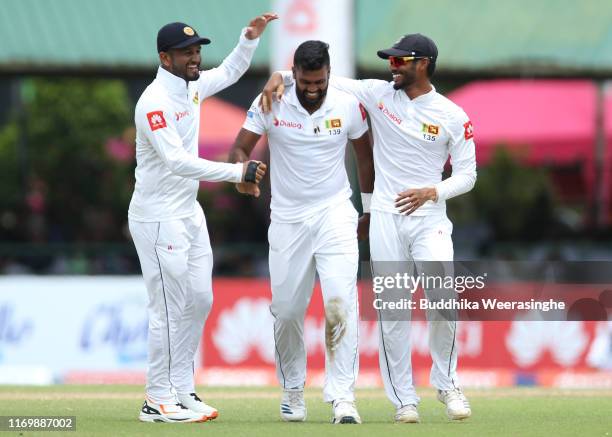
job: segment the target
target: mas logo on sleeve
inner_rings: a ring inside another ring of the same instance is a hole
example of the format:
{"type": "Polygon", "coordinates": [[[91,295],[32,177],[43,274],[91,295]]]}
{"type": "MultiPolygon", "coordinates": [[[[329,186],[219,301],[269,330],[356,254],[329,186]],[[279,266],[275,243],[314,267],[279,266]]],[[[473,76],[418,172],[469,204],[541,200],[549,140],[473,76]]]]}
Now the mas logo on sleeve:
{"type": "Polygon", "coordinates": [[[154,111],[146,114],[152,132],[153,131],[163,128],[167,127],[166,121],[163,115],[163,111],[154,111]]]}
{"type": "Polygon", "coordinates": [[[469,140],[469,139],[473,138],[474,134],[473,126],[471,121],[468,120],[467,122],[463,124],[464,130],[464,136],[465,140],[469,140]]]}

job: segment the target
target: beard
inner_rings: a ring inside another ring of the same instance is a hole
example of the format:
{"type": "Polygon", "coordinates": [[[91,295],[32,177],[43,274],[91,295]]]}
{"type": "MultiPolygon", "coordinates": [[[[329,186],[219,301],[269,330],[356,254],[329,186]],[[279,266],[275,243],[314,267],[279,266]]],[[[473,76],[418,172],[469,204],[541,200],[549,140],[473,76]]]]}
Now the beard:
{"type": "Polygon", "coordinates": [[[199,78],[200,76],[199,67],[198,65],[198,70],[192,73],[188,68],[185,69],[183,77],[186,81],[197,81],[199,78]]]}
{"type": "Polygon", "coordinates": [[[198,71],[190,75],[185,79],[188,81],[196,81],[198,80],[200,76],[200,72],[198,71]]]}
{"type": "Polygon", "coordinates": [[[394,90],[399,90],[404,88],[405,84],[404,82],[405,82],[404,76],[402,75],[400,80],[399,81],[395,81],[395,79],[393,85],[394,90]]]}
{"type": "Polygon", "coordinates": [[[310,107],[314,107],[321,104],[321,103],[325,97],[327,92],[327,87],[323,90],[319,90],[318,94],[316,98],[309,98],[306,93],[306,89],[298,93],[298,99],[302,106],[306,108],[310,107]]]}
{"type": "Polygon", "coordinates": [[[411,85],[415,82],[415,78],[411,76],[407,76],[404,74],[400,74],[400,78],[401,77],[399,81],[394,81],[393,87],[396,91],[397,90],[403,89],[411,85]]]}
{"type": "Polygon", "coordinates": [[[197,67],[196,71],[191,71],[187,66],[183,66],[175,64],[173,64],[171,73],[179,77],[188,82],[191,81],[196,81],[200,78],[199,64],[197,67]]]}
{"type": "Polygon", "coordinates": [[[406,70],[402,72],[396,71],[396,72],[400,77],[399,81],[394,81],[393,86],[394,90],[398,90],[406,88],[412,85],[416,82],[416,70],[406,70]]]}

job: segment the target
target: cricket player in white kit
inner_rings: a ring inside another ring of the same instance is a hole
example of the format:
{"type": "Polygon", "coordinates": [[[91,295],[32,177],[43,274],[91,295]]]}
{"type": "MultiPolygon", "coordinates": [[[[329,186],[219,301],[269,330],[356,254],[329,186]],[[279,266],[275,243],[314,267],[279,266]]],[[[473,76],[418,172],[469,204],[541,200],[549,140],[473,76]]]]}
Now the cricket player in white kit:
{"type": "Polygon", "coordinates": [[[195,393],[194,374],[194,359],[204,325],[212,304],[212,253],[204,213],[196,198],[200,181],[251,182],[246,185],[256,185],[265,173],[265,165],[254,161],[242,164],[232,164],[213,162],[198,157],[198,144],[201,101],[236,82],[247,70],[261,34],[269,21],[276,18],[276,14],[265,14],[252,20],[241,33],[238,45],[219,67],[200,72],[200,45],[210,43],[209,39],[199,37],[193,28],[183,23],[171,23],[161,28],[157,38],[160,66],[155,79],[142,94],[135,108],[136,140],[136,183],[128,214],[130,231],[138,254],[149,297],[148,360],[146,398],[139,417],[142,422],[203,422],[217,417],[217,410],[205,404],[195,393]]]}
{"type": "MultiPolygon", "coordinates": [[[[271,200],[271,223],[268,233],[270,247],[269,260],[272,294],[271,312],[275,319],[274,326],[277,377],[284,391],[280,409],[281,419],[288,421],[302,421],[307,418],[303,394],[306,377],[306,354],[303,335],[304,316],[312,294],[316,271],[320,277],[326,318],[326,374],[323,393],[325,401],[333,404],[333,423],[362,423],[355,406],[354,387],[358,371],[358,310],[356,280],[358,265],[358,215],[350,200],[351,191],[345,167],[346,144],[351,139],[357,157],[361,190],[369,197],[373,187],[373,162],[365,111],[353,96],[328,87],[330,67],[328,45],[320,41],[305,41],[295,51],[293,72],[295,85],[285,89],[283,101],[273,104],[271,113],[263,114],[255,100],[249,111],[230,155],[233,161],[246,161],[260,136],[266,134],[270,148],[271,200]]],[[[365,238],[370,215],[365,213],[359,224],[359,231],[365,238]]]]}
{"type": "MultiPolygon", "coordinates": [[[[374,139],[374,161],[376,177],[371,207],[370,250],[375,276],[376,266],[389,262],[415,261],[418,269],[420,261],[453,261],[452,224],[446,216],[445,201],[472,189],[477,178],[472,124],[462,109],[436,91],[430,81],[438,54],[435,42],[420,33],[402,36],[390,49],[378,51],[378,56],[389,60],[393,81],[371,80],[354,80],[331,76],[331,86],[352,94],[366,107],[372,123],[374,139]],[[442,171],[450,154],[452,165],[452,176],[442,181],[442,171]]],[[[396,408],[395,421],[400,422],[419,422],[417,407],[419,400],[412,382],[409,316],[400,321],[380,321],[379,355],[381,372],[387,395],[396,408]]],[[[433,321],[429,322],[429,344],[433,363],[429,381],[438,391],[438,399],[446,405],[447,416],[455,421],[471,416],[469,403],[459,387],[457,372],[456,320],[433,321]]],[[[294,83],[289,72],[276,72],[266,86],[263,94],[269,99],[277,88],[294,83]]]]}

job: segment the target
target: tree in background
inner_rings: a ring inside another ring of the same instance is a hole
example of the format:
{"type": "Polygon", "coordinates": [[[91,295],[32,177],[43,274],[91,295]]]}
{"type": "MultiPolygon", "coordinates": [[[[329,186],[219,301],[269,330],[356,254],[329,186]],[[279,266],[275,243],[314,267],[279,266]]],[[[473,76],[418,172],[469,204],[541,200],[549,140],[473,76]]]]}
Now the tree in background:
{"type": "Polygon", "coordinates": [[[547,169],[522,165],[502,146],[497,148],[490,162],[484,167],[478,169],[478,177],[475,187],[469,194],[449,203],[449,213],[458,223],[481,222],[489,228],[493,241],[526,241],[541,240],[554,235],[559,226],[556,216],[557,202],[547,169]]]}
{"type": "Polygon", "coordinates": [[[133,147],[132,108],[125,85],[121,81],[78,79],[29,79],[24,84],[24,98],[22,111],[0,131],[0,200],[3,212],[0,218],[0,235],[23,241],[112,241],[123,240],[122,232],[133,183],[133,147]]]}

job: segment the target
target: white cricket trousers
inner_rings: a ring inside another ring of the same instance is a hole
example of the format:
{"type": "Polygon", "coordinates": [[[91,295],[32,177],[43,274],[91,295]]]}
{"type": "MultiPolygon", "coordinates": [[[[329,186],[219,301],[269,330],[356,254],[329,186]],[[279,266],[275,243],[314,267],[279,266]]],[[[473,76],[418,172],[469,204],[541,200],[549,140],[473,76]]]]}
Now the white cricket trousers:
{"type": "Polygon", "coordinates": [[[271,223],[268,233],[270,247],[269,260],[272,294],[271,312],[275,319],[274,328],[276,371],[280,385],[286,389],[304,387],[306,378],[306,350],[304,340],[304,318],[313,290],[316,271],[320,279],[326,319],[325,330],[326,357],[323,395],[325,403],[337,400],[354,400],[354,387],[359,367],[358,344],[358,312],[356,279],[358,266],[357,213],[349,200],[337,205],[333,205],[305,221],[296,223],[271,223]]]}
{"type": "MultiPolygon", "coordinates": [[[[445,214],[425,216],[406,216],[378,211],[372,211],[369,236],[371,257],[374,275],[385,269],[385,261],[453,261],[452,224],[445,214]]],[[[409,310],[405,310],[407,316],[401,320],[379,320],[379,359],[381,374],[387,396],[397,408],[411,404],[418,404],[419,400],[413,385],[411,358],[411,324],[409,317],[409,310]]],[[[437,389],[446,390],[458,386],[457,373],[456,321],[439,320],[433,321],[429,320],[429,345],[432,361],[430,376],[430,384],[437,389]]]]}
{"type": "Polygon", "coordinates": [[[194,358],[203,331],[203,327],[212,305],[212,271],[213,259],[207,227],[203,211],[199,205],[195,213],[189,218],[160,222],[143,222],[129,221],[129,227],[139,258],[148,294],[148,361],[146,394],[155,403],[176,403],[176,394],[187,394],[195,391],[194,372],[194,358]]]}

